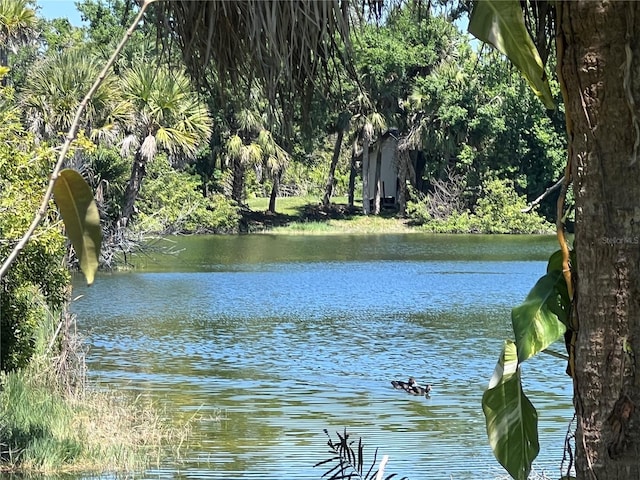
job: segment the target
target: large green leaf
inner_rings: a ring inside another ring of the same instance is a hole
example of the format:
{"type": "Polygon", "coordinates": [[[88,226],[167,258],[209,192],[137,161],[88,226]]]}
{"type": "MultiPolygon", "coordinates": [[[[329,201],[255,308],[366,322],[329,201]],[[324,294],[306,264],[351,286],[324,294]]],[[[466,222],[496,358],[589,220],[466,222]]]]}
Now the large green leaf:
{"type": "Polygon", "coordinates": [[[505,345],[488,389],[483,395],[482,402],[489,442],[496,458],[513,478],[519,480],[526,480],[531,470],[531,466],[539,451],[537,428],[537,412],[522,391],[516,348],[513,342],[507,341],[505,345]]]}
{"type": "Polygon", "coordinates": [[[54,198],[63,219],[67,235],[78,256],[81,268],[89,285],[92,285],[98,266],[99,256],[102,238],[99,213],[90,187],[79,173],[70,169],[63,169],[54,185],[54,198]]]}
{"type": "Polygon", "coordinates": [[[535,93],[542,101],[547,109],[554,109],[555,106],[541,58],[526,28],[520,0],[478,0],[473,9],[468,27],[468,31],[480,40],[492,45],[511,60],[514,65],[520,70],[535,93]]]}
{"type": "MultiPolygon", "coordinates": [[[[553,253],[549,259],[547,269],[547,273],[556,270],[563,271],[563,257],[562,250],[558,250],[553,253]]],[[[575,273],[576,267],[576,253],[573,249],[569,251],[569,261],[570,269],[575,273]]]]}
{"type": "MultiPolygon", "coordinates": [[[[565,277],[556,284],[556,289],[559,296],[547,303],[549,308],[567,328],[571,327],[569,318],[572,304],[569,295],[565,277]]],[[[551,255],[548,263],[547,270],[548,274],[555,271],[562,272],[564,260],[562,250],[558,250],[551,255]]],[[[571,271],[575,273],[575,267],[576,263],[575,254],[575,250],[570,250],[569,262],[571,271]]]]}
{"type": "Polygon", "coordinates": [[[557,340],[564,334],[568,320],[568,311],[570,304],[566,290],[565,281],[561,271],[554,270],[539,279],[522,304],[511,311],[512,323],[516,341],[518,358],[520,363],[541,351],[557,340]]]}
{"type": "Polygon", "coordinates": [[[557,250],[550,256],[547,267],[547,273],[550,273],[552,271],[563,271],[563,257],[562,250],[557,250]]]}

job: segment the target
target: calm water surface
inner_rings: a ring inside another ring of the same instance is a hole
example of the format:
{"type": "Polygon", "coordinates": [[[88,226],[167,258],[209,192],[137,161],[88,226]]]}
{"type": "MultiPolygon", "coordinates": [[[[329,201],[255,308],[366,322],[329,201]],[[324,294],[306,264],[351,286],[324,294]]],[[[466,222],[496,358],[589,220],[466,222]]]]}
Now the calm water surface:
{"type": "MultiPolygon", "coordinates": [[[[512,338],[509,310],[520,302],[544,271],[546,258],[556,249],[553,237],[438,236],[413,234],[374,236],[273,236],[269,235],[175,238],[172,256],[153,255],[137,259],[138,268],[132,272],[99,275],[93,288],[85,288],[79,278],[74,293],[83,297],[72,306],[90,346],[88,361],[93,380],[152,397],[165,405],[178,420],[196,414],[195,431],[181,451],[181,461],[169,459],[145,474],[144,478],[274,479],[319,479],[325,470],[312,466],[328,457],[324,430],[351,432],[355,438],[361,436],[371,459],[376,447],[391,458],[385,471],[414,479],[490,479],[504,474],[488,447],[480,402],[505,338],[512,338]],[[412,397],[393,389],[389,380],[411,376],[434,386],[431,398],[412,397]]],[[[535,467],[558,478],[565,435],[571,415],[571,386],[562,361],[542,354],[524,366],[525,389],[539,412],[541,451],[535,467]]]]}

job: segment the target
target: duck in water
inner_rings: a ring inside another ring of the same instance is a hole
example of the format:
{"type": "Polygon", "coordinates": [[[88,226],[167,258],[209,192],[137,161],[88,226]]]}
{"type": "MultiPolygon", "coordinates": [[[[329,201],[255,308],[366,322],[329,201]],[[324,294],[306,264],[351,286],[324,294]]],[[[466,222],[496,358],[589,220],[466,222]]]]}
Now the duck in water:
{"type": "Polygon", "coordinates": [[[391,383],[394,388],[401,390],[413,395],[417,395],[429,397],[431,389],[431,385],[422,386],[417,383],[414,377],[409,377],[408,381],[406,382],[398,380],[392,380],[391,383]]]}

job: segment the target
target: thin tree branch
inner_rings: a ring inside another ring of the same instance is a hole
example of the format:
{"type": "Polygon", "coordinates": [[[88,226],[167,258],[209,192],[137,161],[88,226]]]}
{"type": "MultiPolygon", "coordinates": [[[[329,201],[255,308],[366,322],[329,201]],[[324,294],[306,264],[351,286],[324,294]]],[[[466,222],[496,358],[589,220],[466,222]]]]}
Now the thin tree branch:
{"type": "Polygon", "coordinates": [[[564,181],[564,177],[560,178],[554,185],[546,189],[545,192],[533,201],[529,203],[527,207],[521,210],[522,213],[527,213],[529,212],[550,194],[559,188],[560,188],[564,181]]]}
{"type": "Polygon", "coordinates": [[[60,151],[58,160],[51,174],[47,189],[44,195],[40,206],[30,226],[23,236],[3,263],[0,269],[0,280],[2,279],[12,264],[19,254],[24,248],[43,219],[45,215],[53,193],[53,189],[72,141],[75,139],[79,122],[83,111],[88,103],[104,80],[116,59],[134,32],[138,24],[141,20],[147,7],[156,0],[144,0],[138,14],[129,27],[115,50],[96,79],[94,83],[78,107],[73,121],[65,138],[65,141],[60,151]]]}

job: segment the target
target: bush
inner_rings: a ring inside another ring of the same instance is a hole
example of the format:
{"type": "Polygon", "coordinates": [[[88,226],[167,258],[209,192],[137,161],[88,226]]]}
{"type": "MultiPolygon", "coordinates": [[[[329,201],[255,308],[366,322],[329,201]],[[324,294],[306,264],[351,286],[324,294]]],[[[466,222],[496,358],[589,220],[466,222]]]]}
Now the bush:
{"type": "Polygon", "coordinates": [[[140,231],[148,233],[170,234],[179,233],[219,233],[233,231],[237,229],[240,217],[239,210],[235,203],[221,195],[215,194],[205,198],[200,191],[200,176],[174,170],[162,158],[158,158],[150,165],[149,174],[142,187],[138,204],[139,212],[135,228],[140,231]]]}
{"type": "Polygon", "coordinates": [[[119,216],[121,207],[124,203],[125,191],[131,169],[131,160],[122,156],[115,148],[108,148],[100,146],[94,152],[84,152],[85,160],[89,167],[84,170],[89,172],[91,184],[95,192],[101,214],[101,220],[107,229],[112,228],[119,216]]]}
{"type": "Polygon", "coordinates": [[[444,219],[438,218],[432,218],[427,220],[423,225],[423,229],[433,233],[481,233],[477,225],[477,218],[465,210],[466,211],[460,212],[456,211],[451,213],[450,216],[444,219]]]}
{"type": "Polygon", "coordinates": [[[483,233],[519,233],[524,234],[552,232],[552,226],[535,212],[527,213],[521,211],[527,207],[526,199],[517,193],[511,182],[497,179],[492,179],[483,183],[481,198],[479,198],[474,212],[478,230],[483,233]]]}
{"type": "MultiPolygon", "coordinates": [[[[43,308],[58,308],[65,302],[70,278],[64,263],[66,249],[55,208],[49,208],[46,218],[1,281],[0,302],[0,370],[9,371],[25,366],[33,355],[34,329],[42,313],[43,308]],[[41,296],[45,306],[35,300],[41,296]]],[[[18,120],[18,112],[9,106],[9,100],[0,113],[0,259],[5,260],[17,242],[27,229],[39,207],[53,163],[52,152],[35,144],[33,136],[24,131],[18,120]]],[[[9,89],[0,89],[0,96],[8,100],[13,96],[9,89]]]]}
{"type": "Polygon", "coordinates": [[[434,201],[434,194],[422,195],[412,192],[412,199],[407,205],[407,216],[413,224],[422,226],[425,230],[436,233],[495,233],[530,234],[551,232],[554,228],[535,212],[526,213],[522,211],[527,206],[525,198],[518,194],[510,181],[491,179],[483,183],[481,194],[472,213],[458,205],[453,208],[444,208],[452,206],[451,201],[444,205],[442,201],[434,201]]]}

